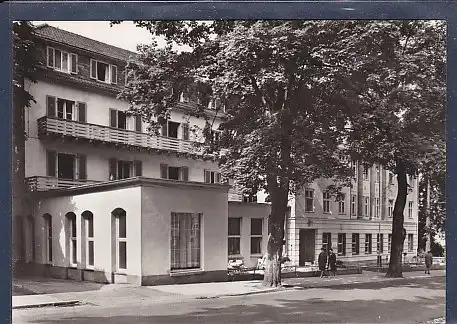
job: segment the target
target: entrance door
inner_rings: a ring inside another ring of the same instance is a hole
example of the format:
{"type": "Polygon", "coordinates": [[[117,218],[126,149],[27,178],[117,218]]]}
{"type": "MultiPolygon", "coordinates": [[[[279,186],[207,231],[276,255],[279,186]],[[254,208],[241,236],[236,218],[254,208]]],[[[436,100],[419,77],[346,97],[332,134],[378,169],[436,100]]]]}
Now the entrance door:
{"type": "Polygon", "coordinates": [[[299,265],[304,266],[306,262],[314,262],[315,258],[315,230],[305,229],[301,229],[299,232],[299,265]]]}

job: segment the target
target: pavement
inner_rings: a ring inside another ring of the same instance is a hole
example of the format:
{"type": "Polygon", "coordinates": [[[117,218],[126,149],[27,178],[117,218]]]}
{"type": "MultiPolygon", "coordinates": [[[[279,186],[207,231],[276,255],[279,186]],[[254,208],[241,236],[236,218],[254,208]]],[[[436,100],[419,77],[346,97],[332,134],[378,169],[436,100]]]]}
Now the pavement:
{"type": "Polygon", "coordinates": [[[284,290],[290,290],[333,287],[343,288],[366,283],[377,283],[381,286],[389,282],[435,277],[445,277],[445,270],[435,270],[431,275],[427,275],[422,272],[411,272],[403,273],[404,278],[387,278],[383,273],[365,271],[361,274],[319,278],[320,277],[298,278],[290,278],[282,280],[284,286],[276,288],[267,287],[263,286],[261,281],[237,281],[210,283],[153,286],[145,286],[139,287],[126,284],[100,284],[44,278],[13,279],[12,309],[34,308],[52,306],[75,306],[80,305],[111,306],[115,304],[120,307],[134,303],[139,304],[162,303],[195,299],[211,299],[232,296],[237,296],[278,292],[284,290]],[[24,295],[25,291],[31,294],[24,295]]]}

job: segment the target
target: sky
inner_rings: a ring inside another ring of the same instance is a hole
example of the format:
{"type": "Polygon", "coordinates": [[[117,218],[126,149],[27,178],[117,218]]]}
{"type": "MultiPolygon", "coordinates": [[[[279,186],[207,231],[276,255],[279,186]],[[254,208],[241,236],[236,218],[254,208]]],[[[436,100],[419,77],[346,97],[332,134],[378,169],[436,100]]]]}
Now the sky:
{"type": "MultiPolygon", "coordinates": [[[[146,29],[135,27],[133,22],[126,22],[110,27],[109,21],[33,21],[34,26],[45,23],[52,26],[90,38],[102,42],[128,50],[136,52],[137,44],[150,44],[153,38],[151,34],[146,29]]],[[[158,39],[159,46],[166,44],[162,39],[158,39]]]]}

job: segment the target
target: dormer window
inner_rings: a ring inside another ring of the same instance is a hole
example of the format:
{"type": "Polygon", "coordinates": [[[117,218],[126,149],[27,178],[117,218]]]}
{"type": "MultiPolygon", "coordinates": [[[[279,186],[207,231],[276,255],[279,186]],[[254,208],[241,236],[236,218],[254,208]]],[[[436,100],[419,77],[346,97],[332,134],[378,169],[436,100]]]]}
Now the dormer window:
{"type": "Polygon", "coordinates": [[[57,49],[51,47],[47,47],[47,66],[55,70],[63,72],[77,74],[77,66],[78,58],[76,54],[67,52],[57,49]]]}
{"type": "Polygon", "coordinates": [[[103,62],[91,59],[91,78],[106,83],[117,84],[117,66],[113,65],[103,62]]]}

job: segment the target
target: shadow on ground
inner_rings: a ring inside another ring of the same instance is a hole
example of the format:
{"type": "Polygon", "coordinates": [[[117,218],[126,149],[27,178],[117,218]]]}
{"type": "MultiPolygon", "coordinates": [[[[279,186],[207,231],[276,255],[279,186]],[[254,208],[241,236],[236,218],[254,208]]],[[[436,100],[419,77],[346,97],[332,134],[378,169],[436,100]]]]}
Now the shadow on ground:
{"type": "Polygon", "coordinates": [[[167,309],[137,308],[123,311],[124,314],[116,314],[111,311],[105,312],[104,316],[91,316],[90,312],[83,317],[73,316],[56,320],[35,321],[31,323],[73,323],[77,324],[88,323],[149,323],[248,323],[375,323],[418,323],[443,316],[444,308],[444,298],[438,298],[416,297],[414,301],[398,299],[388,301],[376,299],[371,300],[327,301],[323,298],[315,298],[304,300],[277,299],[274,305],[262,303],[258,300],[251,304],[241,301],[236,305],[216,305],[208,301],[199,304],[190,311],[185,311],[187,307],[178,303],[167,309]],[[175,313],[170,315],[158,315],[159,312],[175,313]]]}

